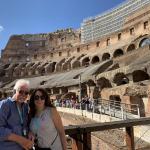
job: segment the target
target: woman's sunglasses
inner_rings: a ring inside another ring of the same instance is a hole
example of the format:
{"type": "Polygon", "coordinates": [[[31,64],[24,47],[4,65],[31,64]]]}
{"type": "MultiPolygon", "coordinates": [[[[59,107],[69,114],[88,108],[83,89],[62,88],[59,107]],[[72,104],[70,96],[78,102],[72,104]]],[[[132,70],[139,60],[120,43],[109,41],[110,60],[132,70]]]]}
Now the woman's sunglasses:
{"type": "Polygon", "coordinates": [[[22,94],[28,95],[30,93],[27,91],[20,90],[19,92],[18,90],[19,94],[24,95],[22,94]]]}
{"type": "Polygon", "coordinates": [[[38,99],[42,100],[45,100],[45,96],[42,95],[42,96],[35,95],[34,98],[34,100],[40,100],[38,99]]]}

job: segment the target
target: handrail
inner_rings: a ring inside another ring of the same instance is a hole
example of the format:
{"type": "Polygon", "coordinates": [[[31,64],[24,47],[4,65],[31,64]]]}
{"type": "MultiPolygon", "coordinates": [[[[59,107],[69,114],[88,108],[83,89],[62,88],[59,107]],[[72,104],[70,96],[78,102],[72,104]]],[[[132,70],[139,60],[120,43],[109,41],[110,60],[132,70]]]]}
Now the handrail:
{"type": "Polygon", "coordinates": [[[72,130],[78,129],[79,131],[80,129],[80,133],[84,133],[85,131],[87,132],[91,132],[100,131],[112,129],[120,128],[133,126],[146,125],[150,124],[150,117],[145,117],[137,119],[132,119],[117,121],[109,122],[101,123],[87,124],[81,125],[77,125],[65,126],[65,130],[66,134],[73,134],[79,132],[76,130],[75,132],[73,131],[72,133],[72,130]]]}
{"type": "Polygon", "coordinates": [[[118,121],[111,122],[99,123],[90,124],[80,125],[65,126],[65,133],[70,136],[76,141],[78,150],[83,150],[87,148],[88,145],[89,149],[91,148],[91,132],[100,131],[108,130],[110,129],[125,128],[126,130],[126,146],[128,149],[129,150],[135,150],[134,135],[133,127],[136,126],[142,125],[146,125],[150,124],[150,117],[142,117],[144,118],[137,119],[118,121]],[[81,145],[81,141],[87,142],[86,148],[83,143],[81,145]],[[80,136],[80,139],[75,137],[77,137],[80,136]],[[80,141],[80,145],[79,143],[80,141]]]}

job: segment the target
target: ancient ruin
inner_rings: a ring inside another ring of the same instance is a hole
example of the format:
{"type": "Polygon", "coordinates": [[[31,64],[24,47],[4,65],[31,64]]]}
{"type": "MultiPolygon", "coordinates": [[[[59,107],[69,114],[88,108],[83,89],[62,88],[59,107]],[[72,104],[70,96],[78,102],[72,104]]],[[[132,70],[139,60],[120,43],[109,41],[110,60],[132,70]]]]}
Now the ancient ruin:
{"type": "Polygon", "coordinates": [[[148,100],[149,92],[148,88],[150,81],[150,4],[150,0],[131,0],[125,2],[113,9],[109,11],[92,18],[86,19],[83,22],[80,29],[74,29],[70,28],[68,29],[58,30],[52,33],[35,34],[13,35],[10,37],[6,47],[2,50],[0,62],[0,74],[1,98],[3,93],[9,94],[12,90],[12,88],[16,80],[20,78],[28,78],[31,82],[32,89],[39,87],[45,88],[49,93],[52,99],[73,94],[79,97],[89,96],[92,99],[99,99],[97,98],[116,100],[121,103],[138,104],[140,107],[140,116],[147,116],[149,111],[150,105],[148,100]]]}

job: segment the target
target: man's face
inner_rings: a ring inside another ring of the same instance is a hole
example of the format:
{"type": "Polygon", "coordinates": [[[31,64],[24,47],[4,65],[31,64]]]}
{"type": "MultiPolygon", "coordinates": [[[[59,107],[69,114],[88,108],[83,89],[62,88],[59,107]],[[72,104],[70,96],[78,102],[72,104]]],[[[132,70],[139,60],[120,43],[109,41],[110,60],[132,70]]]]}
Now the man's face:
{"type": "Polygon", "coordinates": [[[20,103],[21,103],[27,100],[28,94],[29,94],[29,90],[27,86],[22,86],[17,90],[16,91],[16,95],[15,93],[16,99],[16,101],[20,103]]]}

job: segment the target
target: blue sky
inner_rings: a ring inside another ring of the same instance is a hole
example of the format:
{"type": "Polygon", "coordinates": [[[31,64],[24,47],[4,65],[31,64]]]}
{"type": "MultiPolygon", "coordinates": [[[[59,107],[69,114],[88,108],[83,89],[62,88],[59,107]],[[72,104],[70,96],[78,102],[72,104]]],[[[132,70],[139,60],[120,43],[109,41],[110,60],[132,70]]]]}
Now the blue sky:
{"type": "Polygon", "coordinates": [[[28,34],[43,33],[47,33],[55,31],[58,29],[72,28],[76,29],[80,28],[80,25],[83,20],[84,19],[93,16],[95,16],[125,1],[126,0],[0,0],[0,50],[4,48],[5,48],[6,45],[10,36],[16,34],[28,34]]]}

